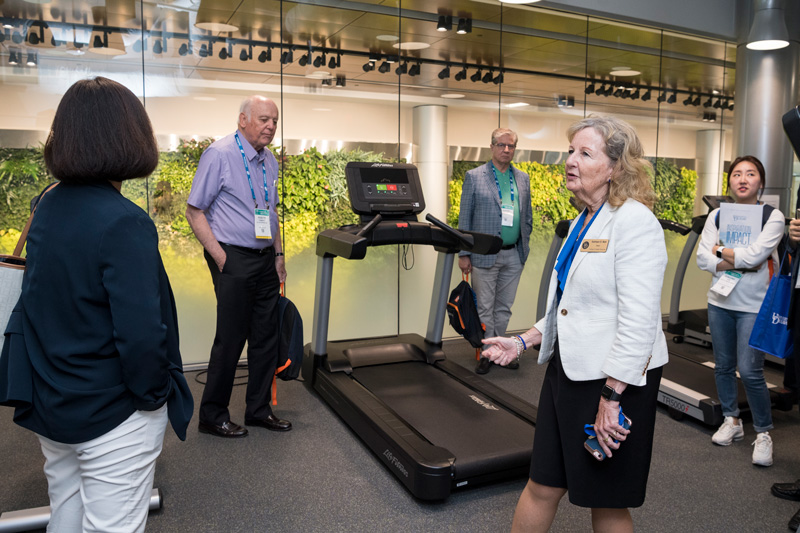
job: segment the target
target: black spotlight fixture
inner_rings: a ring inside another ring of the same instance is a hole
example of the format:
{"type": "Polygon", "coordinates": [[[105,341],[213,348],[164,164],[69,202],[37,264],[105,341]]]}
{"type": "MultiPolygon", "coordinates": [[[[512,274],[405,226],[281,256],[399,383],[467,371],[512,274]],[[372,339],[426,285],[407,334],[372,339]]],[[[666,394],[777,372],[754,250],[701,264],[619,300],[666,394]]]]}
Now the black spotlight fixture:
{"type": "Polygon", "coordinates": [[[480,67],[471,77],[470,75],[470,80],[473,82],[478,82],[482,77],[482,73],[480,67]]]}
{"type": "Polygon", "coordinates": [[[605,94],[605,87],[603,84],[599,84],[595,91],[595,95],[600,96],[606,95],[605,94]]]}
{"type": "Polygon", "coordinates": [[[317,68],[318,68],[325,64],[325,55],[323,54],[318,56],[313,60],[313,66],[317,68]]]}
{"type": "Polygon", "coordinates": [[[438,78],[441,80],[448,79],[450,76],[450,65],[448,64],[447,66],[438,73],[438,78]]]}
{"type": "Polygon", "coordinates": [[[625,99],[629,98],[631,94],[629,88],[625,87],[623,87],[620,96],[620,98],[625,99]]]}
{"type": "Polygon", "coordinates": [[[418,62],[410,67],[408,73],[409,76],[418,76],[421,72],[421,64],[418,62]]]}
{"type": "Polygon", "coordinates": [[[682,101],[684,102],[682,102],[684,106],[687,106],[692,104],[692,97],[691,92],[687,97],[687,98],[682,101]]]}
{"type": "Polygon", "coordinates": [[[613,93],[613,96],[616,97],[621,97],[624,91],[624,88],[620,86],[619,85],[613,93]]]}
{"type": "Polygon", "coordinates": [[[700,105],[701,101],[701,97],[699,94],[693,99],[692,104],[693,106],[697,107],[700,105]]]}
{"type": "Polygon", "coordinates": [[[632,100],[636,100],[640,98],[640,90],[639,88],[635,88],[637,89],[632,93],[631,92],[630,97],[632,100]]]}
{"type": "Polygon", "coordinates": [[[502,84],[504,80],[504,76],[502,71],[502,69],[494,79],[493,82],[496,85],[502,84]]]}
{"type": "Polygon", "coordinates": [[[404,75],[408,73],[408,67],[407,62],[403,62],[402,64],[398,65],[399,66],[395,69],[395,73],[398,75],[404,75]]]}
{"type": "Polygon", "coordinates": [[[471,33],[472,29],[472,18],[460,18],[458,24],[456,33],[461,35],[471,33]]]}
{"type": "Polygon", "coordinates": [[[321,80],[321,84],[324,86],[332,86],[332,81],[330,78],[326,78],[321,80]]]}
{"type": "Polygon", "coordinates": [[[307,65],[309,61],[309,57],[308,54],[303,54],[298,61],[298,64],[303,67],[307,65]]]}
{"type": "Polygon", "coordinates": [[[154,54],[161,54],[164,50],[163,44],[161,39],[158,39],[154,40],[152,49],[154,54]]]}
{"type": "Polygon", "coordinates": [[[493,78],[494,78],[494,74],[492,70],[488,70],[483,76],[481,81],[488,84],[488,83],[492,82],[493,78]]]}
{"type": "Polygon", "coordinates": [[[451,15],[439,15],[437,25],[437,31],[442,32],[448,31],[452,29],[453,24],[453,20],[451,15]]]}
{"type": "Polygon", "coordinates": [[[33,51],[29,51],[27,55],[27,59],[26,64],[28,66],[33,67],[37,66],[38,62],[37,54],[33,51]]]}
{"type": "Polygon", "coordinates": [[[713,104],[713,108],[718,109],[720,109],[722,106],[722,99],[720,98],[718,98],[716,102],[713,104]]]}
{"type": "Polygon", "coordinates": [[[290,47],[288,50],[284,51],[281,55],[280,62],[284,65],[289,64],[293,62],[293,51],[294,47],[290,47]]]}
{"type": "Polygon", "coordinates": [[[585,89],[585,94],[589,95],[590,94],[594,93],[595,89],[594,82],[591,82],[585,89]]]}
{"type": "Polygon", "coordinates": [[[252,59],[252,45],[248,45],[248,50],[242,49],[240,53],[239,57],[241,61],[246,61],[252,59]]]}
{"type": "Polygon", "coordinates": [[[677,91],[673,91],[672,96],[671,94],[667,100],[668,105],[669,104],[672,104],[676,102],[677,98],[677,91]]]}
{"type": "Polygon", "coordinates": [[[180,56],[192,55],[193,53],[193,45],[191,40],[186,41],[188,42],[182,44],[179,48],[178,52],[180,56]]]}
{"type": "Polygon", "coordinates": [[[375,70],[375,63],[373,62],[369,61],[362,66],[362,70],[365,72],[369,72],[375,70]]]}
{"type": "Polygon", "coordinates": [[[336,82],[335,86],[341,88],[346,86],[346,77],[342,75],[343,76],[336,76],[336,82]]]}
{"type": "Polygon", "coordinates": [[[28,32],[28,40],[31,45],[36,45],[42,43],[44,43],[45,39],[44,34],[44,29],[45,25],[43,22],[39,22],[31,25],[31,26],[28,32]],[[39,32],[38,34],[32,31],[34,25],[38,26],[39,32]]]}
{"type": "Polygon", "coordinates": [[[202,44],[198,53],[200,57],[206,58],[207,57],[213,57],[213,41],[209,41],[208,45],[202,44]]]}
{"type": "Polygon", "coordinates": [[[708,97],[710,98],[705,102],[703,103],[703,107],[706,108],[710,108],[712,105],[713,104],[712,97],[708,97]]]}
{"type": "Polygon", "coordinates": [[[651,89],[650,91],[649,88],[645,94],[641,96],[641,100],[644,101],[649,101],[651,98],[651,89]]]}
{"type": "Polygon", "coordinates": [[[136,53],[140,53],[147,50],[147,42],[145,38],[141,39],[139,39],[133,43],[132,48],[132,50],[136,53]]]}
{"type": "Polygon", "coordinates": [[[222,60],[224,60],[233,56],[232,44],[231,40],[227,42],[227,47],[223,47],[220,51],[218,55],[218,57],[222,60]]]}
{"type": "Polygon", "coordinates": [[[667,98],[666,93],[666,92],[662,90],[658,98],[657,97],[657,102],[661,103],[665,102],[667,98]]]}
{"type": "Polygon", "coordinates": [[[331,69],[335,69],[337,65],[337,63],[336,59],[332,54],[328,62],[328,68],[331,69]]]}
{"type": "Polygon", "coordinates": [[[388,60],[385,60],[380,66],[378,69],[380,73],[386,73],[390,70],[391,66],[388,60]]]}
{"type": "Polygon", "coordinates": [[[467,75],[467,70],[466,66],[464,66],[461,71],[457,72],[454,77],[456,81],[462,81],[466,79],[467,75]]]}
{"type": "Polygon", "coordinates": [[[15,66],[19,64],[19,58],[18,53],[12,50],[9,54],[8,64],[12,66],[15,66]]]}
{"type": "Polygon", "coordinates": [[[370,53],[369,56],[369,62],[374,64],[379,61],[380,61],[381,57],[382,56],[378,53],[370,53]]]}
{"type": "Polygon", "coordinates": [[[574,108],[575,102],[575,100],[573,96],[569,96],[567,97],[566,106],[568,108],[574,108]]]}
{"type": "Polygon", "coordinates": [[[271,55],[272,49],[270,48],[265,49],[267,50],[262,50],[258,57],[258,61],[261,63],[264,63],[268,61],[271,61],[271,55]]]}

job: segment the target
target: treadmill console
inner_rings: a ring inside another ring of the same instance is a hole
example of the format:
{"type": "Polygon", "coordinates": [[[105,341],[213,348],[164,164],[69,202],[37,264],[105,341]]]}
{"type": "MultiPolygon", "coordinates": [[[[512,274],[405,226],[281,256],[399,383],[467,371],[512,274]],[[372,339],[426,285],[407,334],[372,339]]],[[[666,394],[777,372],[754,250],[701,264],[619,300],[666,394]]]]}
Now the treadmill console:
{"type": "Polygon", "coordinates": [[[399,163],[383,163],[351,162],[346,165],[345,171],[351,205],[354,212],[360,215],[374,215],[378,214],[396,216],[416,215],[424,210],[425,205],[417,169],[414,165],[399,163]]]}

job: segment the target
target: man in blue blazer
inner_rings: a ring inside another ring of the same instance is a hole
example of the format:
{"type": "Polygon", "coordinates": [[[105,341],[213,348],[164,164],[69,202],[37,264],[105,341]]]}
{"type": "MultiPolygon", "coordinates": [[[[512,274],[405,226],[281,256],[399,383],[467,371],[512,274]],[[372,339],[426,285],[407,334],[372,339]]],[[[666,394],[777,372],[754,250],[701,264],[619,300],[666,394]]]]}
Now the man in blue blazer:
{"type": "MultiPolygon", "coordinates": [[[[491,161],[466,173],[462,191],[459,218],[459,229],[497,235],[503,239],[503,246],[499,253],[482,255],[464,251],[459,254],[459,267],[464,274],[472,273],[473,287],[476,293],[478,312],[482,322],[486,326],[485,337],[501,336],[505,335],[521,274],[529,253],[529,241],[532,228],[532,218],[529,175],[511,166],[518,139],[517,134],[510,129],[498,128],[492,132],[490,148],[492,155],[491,161]]],[[[476,373],[483,374],[489,371],[492,363],[488,358],[481,357],[476,368],[476,373]]],[[[519,367],[515,361],[506,367],[514,369],[519,367]]]]}

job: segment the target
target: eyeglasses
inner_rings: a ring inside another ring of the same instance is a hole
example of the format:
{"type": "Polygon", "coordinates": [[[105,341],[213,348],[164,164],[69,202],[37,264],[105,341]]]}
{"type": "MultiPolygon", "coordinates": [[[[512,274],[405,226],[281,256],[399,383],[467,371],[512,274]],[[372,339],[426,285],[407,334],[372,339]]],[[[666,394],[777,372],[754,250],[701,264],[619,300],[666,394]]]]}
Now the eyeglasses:
{"type": "Polygon", "coordinates": [[[502,150],[504,150],[507,148],[513,150],[516,148],[516,144],[515,144],[496,143],[495,146],[496,146],[502,150]]]}

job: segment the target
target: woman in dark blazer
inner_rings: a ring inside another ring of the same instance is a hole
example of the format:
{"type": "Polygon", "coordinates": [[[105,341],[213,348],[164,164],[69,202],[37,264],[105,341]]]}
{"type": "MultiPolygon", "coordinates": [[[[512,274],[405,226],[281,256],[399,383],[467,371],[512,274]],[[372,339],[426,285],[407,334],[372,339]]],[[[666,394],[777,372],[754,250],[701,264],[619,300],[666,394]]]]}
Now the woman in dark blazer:
{"type": "Polygon", "coordinates": [[[155,468],[168,419],[178,436],[183,440],[194,404],[182,371],[174,298],[159,254],[156,227],[145,212],[120,194],[121,181],[150,175],[158,163],[158,152],[152,128],[144,108],[133,93],[116,82],[100,77],[77,82],[67,91],[59,105],[43,152],[48,169],[60,182],[39,200],[31,226],[27,246],[27,266],[20,299],[6,328],[6,340],[0,360],[0,403],[15,406],[14,422],[38,434],[43,452],[51,506],[50,531],[144,531],[155,468]]]}

